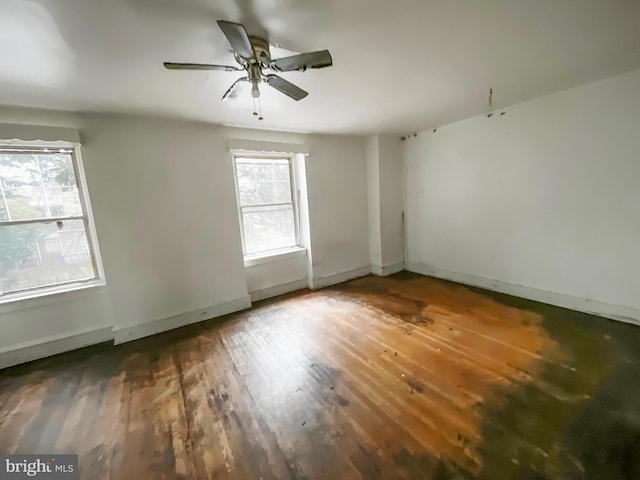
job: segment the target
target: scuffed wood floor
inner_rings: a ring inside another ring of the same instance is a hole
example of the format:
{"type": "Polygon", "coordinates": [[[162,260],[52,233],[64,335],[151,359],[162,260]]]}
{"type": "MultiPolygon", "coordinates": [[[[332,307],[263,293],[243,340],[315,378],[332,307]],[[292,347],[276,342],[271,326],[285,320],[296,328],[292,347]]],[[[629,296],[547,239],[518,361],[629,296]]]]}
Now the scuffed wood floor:
{"type": "Polygon", "coordinates": [[[640,478],[640,328],[403,272],[388,278],[367,277],[317,292],[305,291],[258,304],[248,311],[120,346],[96,346],[0,372],[0,453],[78,453],[82,479],[323,479],[465,479],[640,478]]]}

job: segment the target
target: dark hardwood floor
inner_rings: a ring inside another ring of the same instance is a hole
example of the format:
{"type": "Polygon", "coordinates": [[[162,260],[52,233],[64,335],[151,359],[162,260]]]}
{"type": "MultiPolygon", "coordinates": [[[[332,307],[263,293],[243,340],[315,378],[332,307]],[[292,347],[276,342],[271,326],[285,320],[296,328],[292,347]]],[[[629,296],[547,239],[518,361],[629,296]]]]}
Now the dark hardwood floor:
{"type": "Polygon", "coordinates": [[[407,273],[384,278],[367,277],[320,291],[305,291],[257,304],[253,309],[120,346],[100,345],[0,371],[0,453],[78,453],[82,479],[321,479],[467,479],[640,479],[640,328],[579,313],[407,273]]]}

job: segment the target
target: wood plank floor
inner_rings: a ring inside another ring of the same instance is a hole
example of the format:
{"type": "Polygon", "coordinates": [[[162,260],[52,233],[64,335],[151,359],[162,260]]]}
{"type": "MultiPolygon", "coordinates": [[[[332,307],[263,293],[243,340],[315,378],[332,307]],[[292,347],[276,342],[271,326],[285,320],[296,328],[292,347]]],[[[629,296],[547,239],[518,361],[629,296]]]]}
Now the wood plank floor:
{"type": "Polygon", "coordinates": [[[119,346],[96,346],[0,372],[0,453],[78,453],[82,479],[398,479],[619,479],[640,479],[640,328],[579,313],[407,273],[384,278],[366,277],[317,292],[305,291],[258,304],[251,310],[119,346]]]}

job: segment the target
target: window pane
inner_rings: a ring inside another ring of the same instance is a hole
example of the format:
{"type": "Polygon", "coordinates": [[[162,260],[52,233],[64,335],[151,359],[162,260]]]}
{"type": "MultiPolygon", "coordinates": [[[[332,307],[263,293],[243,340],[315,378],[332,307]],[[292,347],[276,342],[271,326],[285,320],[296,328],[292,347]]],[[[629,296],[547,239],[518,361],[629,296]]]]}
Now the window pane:
{"type": "Polygon", "coordinates": [[[287,206],[267,207],[251,207],[243,208],[243,224],[245,239],[245,254],[251,254],[259,252],[295,246],[296,242],[294,220],[294,213],[292,204],[287,206]]]}
{"type": "Polygon", "coordinates": [[[74,186],[45,186],[44,188],[48,206],[52,217],[76,216],[82,216],[82,207],[77,186],[73,185],[74,186]]]}
{"type": "Polygon", "coordinates": [[[72,157],[70,153],[44,153],[8,152],[0,152],[0,186],[6,199],[10,220],[25,220],[63,216],[74,216],[83,214],[74,172],[72,157]]]}
{"type": "Polygon", "coordinates": [[[291,187],[289,181],[286,182],[273,182],[274,190],[274,196],[276,201],[275,203],[292,203],[291,192],[291,187]]]}
{"type": "Polygon", "coordinates": [[[58,153],[42,154],[36,156],[41,172],[43,183],[46,186],[76,186],[74,171],[71,153],[58,153]]]}
{"type": "Polygon", "coordinates": [[[237,159],[236,166],[236,170],[239,181],[254,181],[254,171],[255,163],[240,159],[237,159]]]}
{"type": "Polygon", "coordinates": [[[8,219],[8,214],[5,205],[5,203],[1,197],[0,198],[0,221],[7,221],[8,219]]]}
{"type": "Polygon", "coordinates": [[[0,152],[0,181],[5,188],[36,187],[41,186],[41,177],[37,162],[37,155],[28,153],[12,152],[0,152]]]}
{"type": "Polygon", "coordinates": [[[20,187],[22,188],[5,189],[4,192],[11,220],[28,220],[46,218],[48,217],[46,207],[44,192],[41,187],[20,187]]]}
{"type": "Polygon", "coordinates": [[[282,203],[291,203],[290,167],[288,159],[258,159],[236,158],[236,166],[240,204],[242,206],[268,205],[282,203]]]}
{"type": "Polygon", "coordinates": [[[8,293],[27,289],[95,278],[96,274],[93,266],[87,237],[82,219],[59,222],[0,226],[0,293],[8,293]]]}

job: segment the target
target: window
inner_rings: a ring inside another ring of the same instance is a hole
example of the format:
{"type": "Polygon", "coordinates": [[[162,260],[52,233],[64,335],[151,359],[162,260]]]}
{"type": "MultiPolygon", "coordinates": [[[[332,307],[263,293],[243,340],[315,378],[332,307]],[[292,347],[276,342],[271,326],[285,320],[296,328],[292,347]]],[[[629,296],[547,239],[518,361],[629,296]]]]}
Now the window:
{"type": "Polygon", "coordinates": [[[296,246],[298,242],[297,235],[296,209],[291,170],[291,158],[242,157],[238,156],[234,158],[240,219],[242,231],[243,247],[245,256],[253,255],[296,246]]]}
{"type": "Polygon", "coordinates": [[[0,146],[0,296],[19,292],[28,293],[81,282],[88,282],[98,278],[98,271],[91,239],[86,205],[78,162],[74,149],[57,149],[5,147],[0,146]]]}

